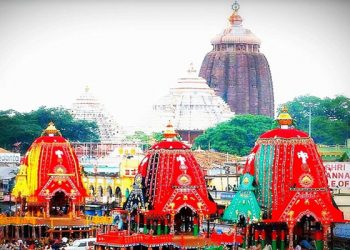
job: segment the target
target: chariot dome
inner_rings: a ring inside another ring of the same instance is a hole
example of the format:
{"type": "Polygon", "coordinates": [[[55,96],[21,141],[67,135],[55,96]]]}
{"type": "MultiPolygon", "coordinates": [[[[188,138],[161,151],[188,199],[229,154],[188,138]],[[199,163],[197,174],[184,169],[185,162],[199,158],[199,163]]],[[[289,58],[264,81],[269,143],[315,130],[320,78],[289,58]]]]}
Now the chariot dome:
{"type": "Polygon", "coordinates": [[[74,216],[76,212],[76,205],[83,203],[88,195],[82,181],[82,170],[74,151],[68,140],[66,140],[51,122],[41,135],[34,141],[28,150],[21,164],[19,172],[16,179],[16,184],[11,194],[23,200],[22,203],[27,205],[29,212],[34,212],[43,211],[46,218],[57,213],[71,214],[74,216]]]}

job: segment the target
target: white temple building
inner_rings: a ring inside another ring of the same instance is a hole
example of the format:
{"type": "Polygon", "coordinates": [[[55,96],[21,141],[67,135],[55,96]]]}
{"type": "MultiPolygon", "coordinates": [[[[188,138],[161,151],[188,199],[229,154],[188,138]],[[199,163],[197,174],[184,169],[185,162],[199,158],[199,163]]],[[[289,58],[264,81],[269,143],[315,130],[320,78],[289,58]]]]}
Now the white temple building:
{"type": "Polygon", "coordinates": [[[163,130],[165,124],[166,124],[170,121],[183,140],[192,143],[194,138],[203,133],[207,128],[212,127],[221,122],[228,120],[234,116],[229,107],[222,98],[216,95],[214,90],[209,87],[205,79],[198,77],[197,73],[192,64],[187,71],[187,77],[179,78],[176,85],[170,89],[169,93],[154,104],[153,109],[152,122],[153,126],[152,130],[155,132],[159,132],[163,130]]]}
{"type": "Polygon", "coordinates": [[[80,119],[90,121],[95,121],[97,124],[99,130],[101,143],[120,143],[125,137],[124,133],[122,129],[114,119],[112,115],[107,112],[102,104],[92,94],[89,88],[90,87],[86,87],[84,93],[78,97],[72,106],[71,111],[72,116],[76,119],[80,119]]]}

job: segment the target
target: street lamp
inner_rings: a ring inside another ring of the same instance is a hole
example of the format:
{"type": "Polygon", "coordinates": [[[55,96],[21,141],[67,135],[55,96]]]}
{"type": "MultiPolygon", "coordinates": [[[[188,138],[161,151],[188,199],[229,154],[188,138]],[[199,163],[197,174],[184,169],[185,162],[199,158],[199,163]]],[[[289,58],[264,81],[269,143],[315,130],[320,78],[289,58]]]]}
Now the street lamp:
{"type": "MultiPolygon", "coordinates": [[[[8,180],[8,184],[9,198],[9,210],[11,216],[12,213],[12,191],[14,183],[12,180],[8,180]]],[[[5,181],[4,179],[3,181],[5,181]]]]}
{"type": "Polygon", "coordinates": [[[11,197],[12,193],[13,192],[9,192],[9,212],[11,217],[12,211],[12,195],[11,197]]]}
{"type": "Polygon", "coordinates": [[[309,118],[309,126],[308,131],[310,138],[311,136],[311,106],[312,106],[310,102],[309,107],[309,114],[308,112],[309,118]]]}
{"type": "Polygon", "coordinates": [[[207,238],[210,238],[210,216],[208,215],[206,215],[207,223],[207,238]]]}
{"type": "Polygon", "coordinates": [[[128,235],[130,235],[131,229],[130,225],[131,221],[131,213],[129,210],[127,216],[128,216],[127,220],[128,218],[128,235]]]}
{"type": "Polygon", "coordinates": [[[224,165],[225,172],[227,179],[227,191],[230,191],[231,188],[230,187],[229,181],[230,167],[231,166],[227,165],[225,167],[224,165]]]}

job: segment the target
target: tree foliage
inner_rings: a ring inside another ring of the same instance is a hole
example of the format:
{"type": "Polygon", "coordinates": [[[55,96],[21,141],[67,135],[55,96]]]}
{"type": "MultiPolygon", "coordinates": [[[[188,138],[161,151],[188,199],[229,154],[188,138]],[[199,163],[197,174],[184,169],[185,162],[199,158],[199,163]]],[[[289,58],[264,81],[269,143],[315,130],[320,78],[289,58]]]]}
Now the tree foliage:
{"type": "Polygon", "coordinates": [[[259,115],[238,115],[229,121],[225,122],[219,124],[215,127],[207,129],[204,134],[201,135],[196,138],[193,147],[196,148],[200,147],[207,150],[209,149],[221,152],[227,152],[231,154],[242,155],[246,155],[249,153],[258,137],[264,132],[273,128],[274,124],[272,119],[268,117],[259,115]]]}
{"type": "Polygon", "coordinates": [[[279,106],[280,110],[284,104],[288,107],[289,112],[295,121],[296,127],[301,130],[308,132],[309,130],[309,118],[311,118],[311,136],[316,143],[329,145],[344,144],[346,139],[349,138],[350,118],[350,99],[344,96],[337,96],[334,98],[325,98],[323,99],[318,97],[306,95],[307,96],[300,96],[295,98],[291,101],[279,106]]]}
{"type": "MultiPolygon", "coordinates": [[[[334,98],[321,98],[313,96],[300,96],[282,105],[277,109],[280,111],[285,104],[288,108],[289,112],[293,118],[296,128],[308,132],[309,124],[309,114],[311,110],[311,136],[316,143],[329,145],[344,144],[346,139],[349,138],[350,126],[350,99],[344,96],[338,96],[334,98]]],[[[245,115],[239,115],[227,122],[222,123],[213,128],[206,130],[204,134],[195,139],[194,148],[199,146],[203,149],[209,149],[221,152],[226,152],[239,155],[247,155],[252,148],[257,138],[263,133],[271,129],[277,125],[272,119],[263,116],[245,115]]]]}
{"type": "Polygon", "coordinates": [[[34,140],[35,138],[39,137],[50,121],[55,123],[56,128],[60,130],[63,136],[71,141],[84,141],[95,142],[99,141],[98,128],[97,123],[83,120],[75,120],[69,112],[69,111],[63,108],[51,108],[41,107],[38,109],[26,113],[22,113],[12,110],[0,111],[0,147],[11,149],[16,144],[21,146],[21,151],[25,152],[34,140]]]}
{"type": "Polygon", "coordinates": [[[126,140],[129,141],[140,143],[142,147],[144,150],[148,149],[151,145],[163,139],[163,135],[162,133],[154,132],[150,135],[149,135],[142,131],[135,131],[134,134],[126,136],[126,140]]]}

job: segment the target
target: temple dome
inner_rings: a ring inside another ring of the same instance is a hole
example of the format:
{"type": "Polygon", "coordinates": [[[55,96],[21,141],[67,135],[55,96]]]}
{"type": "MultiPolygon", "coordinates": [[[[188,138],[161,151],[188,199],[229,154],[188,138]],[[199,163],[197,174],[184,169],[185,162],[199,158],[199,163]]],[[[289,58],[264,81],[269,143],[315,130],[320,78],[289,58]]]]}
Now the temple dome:
{"type": "Polygon", "coordinates": [[[236,0],[232,6],[233,12],[229,19],[230,26],[227,28],[221,33],[215,36],[211,41],[212,45],[229,44],[244,44],[257,45],[257,47],[259,47],[261,43],[260,39],[253,34],[249,29],[244,28],[242,24],[243,20],[241,16],[238,13],[239,8],[240,10],[240,6],[236,0]]]}
{"type": "Polygon", "coordinates": [[[175,213],[179,213],[182,208],[186,207],[190,208],[193,212],[199,215],[209,215],[216,212],[216,205],[209,197],[205,181],[204,175],[191,150],[188,146],[177,140],[174,135],[171,139],[164,134],[165,139],[152,146],[148,151],[139,166],[138,173],[142,176],[145,199],[148,204],[149,213],[157,215],[175,213]]]}
{"type": "Polygon", "coordinates": [[[213,45],[226,44],[247,44],[256,45],[260,46],[261,42],[259,38],[252,33],[251,30],[244,28],[242,24],[242,19],[235,11],[229,19],[230,22],[230,26],[226,28],[223,32],[217,35],[211,40],[211,44],[213,45]]]}
{"type": "Polygon", "coordinates": [[[80,202],[84,202],[87,196],[87,192],[82,181],[82,171],[75,153],[69,142],[61,134],[55,127],[53,123],[50,123],[41,136],[34,141],[26,153],[24,158],[21,163],[20,172],[17,177],[16,184],[12,193],[15,196],[26,196],[28,202],[43,202],[52,197],[57,192],[63,192],[69,197],[80,202]]]}
{"type": "Polygon", "coordinates": [[[343,221],[343,213],[334,206],[327,179],[325,167],[323,165],[322,160],[318,153],[316,145],[313,140],[308,134],[292,127],[292,118],[285,108],[277,119],[280,127],[269,131],[261,135],[256,142],[255,146],[247,158],[244,173],[248,173],[255,177],[257,185],[256,197],[261,208],[264,208],[265,218],[274,221],[284,222],[289,220],[294,223],[299,220],[304,216],[311,216],[317,221],[322,223],[337,222],[343,221]]]}
{"type": "Polygon", "coordinates": [[[306,138],[310,139],[308,134],[306,132],[302,131],[292,128],[290,128],[287,130],[279,128],[277,128],[272,130],[271,130],[264,133],[258,138],[263,139],[271,139],[271,138],[275,139],[280,138],[285,139],[296,138],[301,139],[303,138],[308,139],[306,138]]]}

